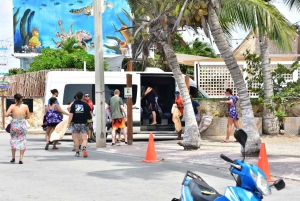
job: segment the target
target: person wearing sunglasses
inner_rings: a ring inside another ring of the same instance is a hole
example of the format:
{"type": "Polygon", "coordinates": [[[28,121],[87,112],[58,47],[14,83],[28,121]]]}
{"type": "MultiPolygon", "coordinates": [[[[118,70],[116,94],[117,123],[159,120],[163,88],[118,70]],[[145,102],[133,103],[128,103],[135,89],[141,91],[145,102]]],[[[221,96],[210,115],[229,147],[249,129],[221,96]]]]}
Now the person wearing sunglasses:
{"type": "MultiPolygon", "coordinates": [[[[90,100],[90,96],[89,93],[85,93],[84,98],[84,102],[88,104],[91,110],[92,113],[94,109],[94,105],[92,100],[90,100]]],[[[88,143],[93,143],[96,141],[93,141],[91,137],[92,135],[92,131],[93,127],[92,124],[89,125],[91,125],[88,130],[87,132],[88,136],[88,143]]],[[[89,123],[93,123],[92,122],[92,120],[90,120],[89,123]]]]}

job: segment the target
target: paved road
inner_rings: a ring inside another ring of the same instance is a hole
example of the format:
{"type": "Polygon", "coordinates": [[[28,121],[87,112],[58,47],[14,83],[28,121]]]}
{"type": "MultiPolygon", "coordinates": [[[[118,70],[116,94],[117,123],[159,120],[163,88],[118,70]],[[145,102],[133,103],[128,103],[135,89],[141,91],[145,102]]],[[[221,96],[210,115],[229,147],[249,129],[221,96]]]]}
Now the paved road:
{"type": "MultiPolygon", "coordinates": [[[[156,164],[148,164],[141,162],[142,157],[115,153],[108,153],[104,150],[99,150],[92,148],[88,149],[89,157],[85,159],[81,157],[76,159],[72,150],[72,142],[68,141],[63,141],[58,150],[44,150],[44,135],[28,135],[28,149],[25,153],[24,161],[23,165],[9,163],[11,157],[9,143],[9,135],[5,134],[0,134],[0,201],[29,200],[41,200],[84,201],[98,200],[105,201],[123,200],[126,201],[167,201],[179,196],[181,182],[187,169],[199,174],[221,193],[226,185],[235,185],[228,171],[221,168],[200,165],[171,162],[166,161],[156,164]]],[[[286,189],[280,192],[274,192],[274,195],[263,199],[268,201],[294,200],[298,200],[298,194],[300,187],[300,183],[295,183],[288,181],[286,189]]]]}

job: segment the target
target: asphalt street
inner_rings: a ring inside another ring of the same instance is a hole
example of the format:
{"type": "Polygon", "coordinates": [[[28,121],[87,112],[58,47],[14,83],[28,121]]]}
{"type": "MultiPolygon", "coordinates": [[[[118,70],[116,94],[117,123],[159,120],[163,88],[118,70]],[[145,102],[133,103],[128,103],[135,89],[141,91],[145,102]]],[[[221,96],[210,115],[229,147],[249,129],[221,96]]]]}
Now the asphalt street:
{"type": "MultiPolygon", "coordinates": [[[[0,201],[34,200],[83,201],[99,200],[100,201],[112,201],[116,200],[129,201],[168,201],[175,197],[179,197],[180,193],[181,183],[186,171],[190,170],[200,175],[221,194],[226,186],[235,184],[227,169],[205,166],[188,163],[182,163],[163,161],[156,164],[143,163],[141,157],[130,156],[125,154],[120,154],[106,153],[105,149],[88,149],[89,158],[78,158],[74,157],[75,153],[71,151],[72,147],[72,141],[63,141],[58,150],[51,150],[52,146],[48,151],[44,151],[44,135],[28,135],[28,145],[22,165],[18,164],[18,158],[19,154],[17,151],[16,164],[10,164],[11,156],[9,141],[9,134],[0,134],[0,201]]],[[[298,195],[300,192],[300,183],[286,180],[287,188],[279,192],[274,189],[272,195],[263,199],[268,201],[295,200],[299,200],[298,195]]]]}

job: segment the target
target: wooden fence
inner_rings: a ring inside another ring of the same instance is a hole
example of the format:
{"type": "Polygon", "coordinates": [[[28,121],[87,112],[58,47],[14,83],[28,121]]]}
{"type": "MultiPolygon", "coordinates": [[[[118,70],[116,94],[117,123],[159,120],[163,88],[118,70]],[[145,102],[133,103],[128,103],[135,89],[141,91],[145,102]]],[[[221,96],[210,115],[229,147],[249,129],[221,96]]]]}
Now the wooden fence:
{"type": "Polygon", "coordinates": [[[3,81],[7,81],[11,84],[9,84],[10,88],[7,90],[3,91],[3,94],[0,94],[1,97],[1,95],[5,97],[11,98],[17,93],[21,94],[24,98],[26,98],[43,97],[45,92],[46,77],[48,72],[53,71],[82,71],[82,69],[59,69],[55,70],[45,70],[17,75],[11,76],[5,76],[0,79],[3,81]]]}

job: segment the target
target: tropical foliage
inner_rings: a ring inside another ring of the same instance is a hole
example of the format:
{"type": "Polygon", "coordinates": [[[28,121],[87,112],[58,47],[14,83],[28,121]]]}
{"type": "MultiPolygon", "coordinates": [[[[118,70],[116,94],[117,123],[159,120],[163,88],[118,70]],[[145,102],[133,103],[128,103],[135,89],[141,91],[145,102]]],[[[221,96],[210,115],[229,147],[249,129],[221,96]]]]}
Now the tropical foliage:
{"type": "MultiPolygon", "coordinates": [[[[142,35],[144,40],[137,49],[137,54],[142,53],[147,56],[149,53],[149,48],[154,45],[158,51],[163,51],[167,59],[168,63],[174,74],[185,103],[185,109],[189,110],[190,104],[184,81],[181,78],[181,72],[171,44],[180,27],[191,27],[198,33],[198,28],[202,28],[207,37],[211,38],[212,36],[232,76],[240,98],[242,110],[244,128],[248,135],[248,142],[246,146],[246,155],[258,155],[261,142],[254,118],[249,95],[243,77],[242,73],[231,51],[228,42],[230,36],[230,32],[234,27],[234,25],[241,25],[248,30],[254,30],[262,35],[275,40],[283,38],[279,44],[283,49],[290,46],[283,42],[293,37],[287,33],[276,32],[276,30],[289,29],[285,24],[280,23],[284,21],[278,13],[275,7],[261,0],[209,0],[205,1],[201,0],[140,0],[130,0],[131,4],[135,6],[135,13],[143,17],[137,25],[138,27],[134,35],[142,35]],[[261,29],[257,29],[257,23],[259,19],[260,28],[261,29]]],[[[191,131],[195,132],[193,124],[188,119],[186,129],[183,145],[186,147],[196,147],[199,145],[197,137],[191,131]]],[[[185,114],[190,113],[185,110],[185,114]]]]}
{"type": "MultiPolygon", "coordinates": [[[[74,68],[83,69],[84,62],[86,62],[86,66],[87,70],[94,71],[94,55],[87,53],[83,47],[79,45],[77,40],[73,37],[69,37],[66,41],[61,41],[61,49],[54,49],[48,48],[42,49],[41,55],[35,57],[33,62],[30,63],[30,67],[28,71],[30,72],[42,70],[53,69],[68,68],[66,69],[74,68]]],[[[108,66],[107,62],[104,62],[104,67],[106,71],[108,66]]]]}
{"type": "Polygon", "coordinates": [[[60,45],[61,49],[62,49],[68,52],[68,53],[72,53],[78,51],[86,49],[74,38],[76,37],[70,37],[65,40],[66,41],[61,41],[61,47],[60,45]]]}
{"type": "Polygon", "coordinates": [[[202,56],[206,57],[217,58],[217,54],[216,56],[214,49],[213,49],[210,44],[203,42],[199,41],[199,39],[197,38],[192,42],[186,44],[188,45],[184,46],[178,41],[174,41],[173,44],[174,51],[177,53],[179,53],[191,55],[202,56]]]}
{"type": "Polygon", "coordinates": [[[265,102],[271,111],[281,120],[284,116],[284,111],[282,105],[286,105],[293,106],[300,97],[300,80],[289,82],[285,79],[284,75],[292,75],[299,67],[299,62],[295,61],[289,68],[279,63],[277,67],[271,74],[271,79],[272,79],[274,95],[267,101],[265,101],[265,97],[263,83],[264,82],[262,72],[261,61],[261,57],[255,54],[250,54],[248,50],[244,56],[247,63],[248,68],[243,69],[248,75],[246,79],[248,86],[249,91],[253,92],[258,94],[261,102],[265,102]]]}
{"type": "Polygon", "coordinates": [[[22,74],[26,73],[26,70],[18,68],[13,68],[9,70],[9,76],[15,75],[22,74]]]}
{"type": "Polygon", "coordinates": [[[74,68],[83,69],[84,61],[86,61],[86,64],[87,70],[93,71],[94,69],[94,56],[90,54],[89,54],[84,50],[79,50],[72,53],[70,53],[66,50],[61,49],[61,50],[54,49],[48,48],[44,48],[46,49],[42,49],[41,55],[35,57],[33,61],[30,64],[29,72],[51,69],[68,68],[74,68]]]}

